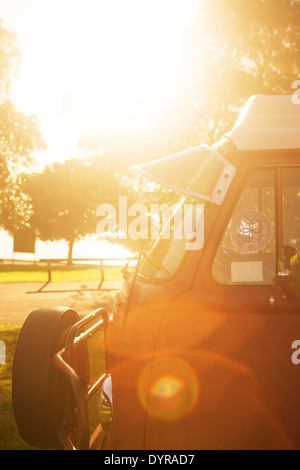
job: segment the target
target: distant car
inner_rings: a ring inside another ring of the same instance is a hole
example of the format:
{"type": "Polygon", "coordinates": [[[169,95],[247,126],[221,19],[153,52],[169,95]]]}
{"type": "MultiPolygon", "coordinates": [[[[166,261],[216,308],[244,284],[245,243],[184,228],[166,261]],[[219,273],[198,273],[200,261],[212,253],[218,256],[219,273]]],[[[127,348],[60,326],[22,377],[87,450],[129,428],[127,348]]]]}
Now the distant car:
{"type": "Polygon", "coordinates": [[[203,208],[195,230],[203,230],[199,245],[194,247],[183,238],[158,238],[147,251],[142,252],[135,270],[127,275],[115,297],[113,312],[109,318],[102,308],[83,321],[72,310],[64,308],[37,310],[29,316],[22,329],[15,355],[13,374],[13,402],[16,421],[22,437],[32,445],[49,448],[97,448],[114,450],[137,449],[300,449],[300,302],[299,252],[300,248],[300,106],[293,103],[292,96],[258,96],[250,97],[232,130],[213,146],[203,145],[136,167],[145,176],[182,194],[173,218],[187,201],[193,201],[203,208]],[[106,368],[94,387],[89,385],[87,337],[103,327],[105,333],[98,345],[106,359],[106,368]],[[99,427],[90,439],[86,400],[93,395],[98,397],[99,427]]]}

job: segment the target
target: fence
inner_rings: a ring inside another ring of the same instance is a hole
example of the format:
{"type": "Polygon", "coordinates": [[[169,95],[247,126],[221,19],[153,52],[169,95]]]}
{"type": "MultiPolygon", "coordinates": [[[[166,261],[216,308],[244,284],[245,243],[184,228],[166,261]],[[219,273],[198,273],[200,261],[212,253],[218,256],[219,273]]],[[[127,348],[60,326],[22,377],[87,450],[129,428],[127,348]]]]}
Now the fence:
{"type": "Polygon", "coordinates": [[[129,261],[133,258],[80,258],[72,260],[72,264],[68,264],[68,260],[64,258],[50,258],[48,259],[41,259],[38,261],[16,260],[1,260],[1,262],[12,264],[23,264],[27,265],[29,264],[37,266],[42,265],[47,267],[47,274],[48,278],[46,282],[39,288],[37,292],[42,292],[47,285],[53,281],[53,270],[58,266],[64,266],[70,268],[75,267],[92,268],[99,267],[99,283],[97,289],[91,289],[81,288],[75,290],[100,290],[105,282],[105,267],[114,266],[119,266],[120,268],[126,264],[129,261]]]}
{"type": "MultiPolygon", "coordinates": [[[[88,258],[84,259],[72,259],[72,265],[68,264],[67,259],[40,259],[40,263],[47,263],[48,278],[47,282],[38,290],[41,291],[52,281],[52,269],[53,265],[62,264],[66,266],[95,267],[98,263],[100,274],[100,281],[97,290],[101,289],[105,280],[105,271],[104,269],[105,265],[110,266],[123,266],[126,262],[130,260],[130,258],[103,258],[95,259],[88,258]],[[123,261],[119,264],[116,264],[118,261],[123,261]],[[107,264],[113,262],[114,264],[107,264]]],[[[82,290],[91,290],[89,289],[79,289],[82,290]]]]}

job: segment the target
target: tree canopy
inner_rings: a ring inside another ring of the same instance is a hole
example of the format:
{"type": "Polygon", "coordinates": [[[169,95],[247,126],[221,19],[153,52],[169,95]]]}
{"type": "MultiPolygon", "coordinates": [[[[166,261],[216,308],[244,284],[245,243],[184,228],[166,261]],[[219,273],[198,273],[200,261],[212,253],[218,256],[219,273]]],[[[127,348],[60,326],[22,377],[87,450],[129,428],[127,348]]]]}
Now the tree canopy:
{"type": "Polygon", "coordinates": [[[193,58],[186,67],[191,78],[189,102],[195,105],[190,107],[195,111],[192,117],[196,132],[210,143],[220,137],[224,131],[230,130],[236,119],[239,109],[252,94],[292,94],[292,81],[299,77],[300,69],[299,55],[300,35],[300,2],[292,0],[246,0],[242,2],[231,0],[203,0],[200,5],[200,14],[186,34],[189,53],[189,58],[193,58]]]}
{"type": "MultiPolygon", "coordinates": [[[[96,222],[93,218],[97,205],[107,201],[117,206],[116,196],[126,193],[133,200],[141,201],[143,183],[134,186],[126,171],[133,164],[161,157],[201,143],[211,144],[232,128],[242,106],[252,94],[293,94],[292,84],[300,75],[299,49],[300,45],[300,0],[246,0],[239,2],[232,0],[202,0],[199,4],[199,16],[190,21],[173,43],[166,65],[169,69],[168,80],[162,81],[161,99],[154,114],[142,116],[144,125],[130,130],[124,119],[121,127],[114,130],[103,110],[97,110],[99,121],[98,129],[94,133],[82,136],[77,156],[86,162],[71,160],[64,165],[56,164],[39,174],[31,175],[26,184],[28,196],[24,195],[16,173],[17,168],[29,166],[34,150],[44,146],[36,118],[19,113],[8,99],[7,91],[20,59],[16,44],[16,38],[0,26],[0,77],[5,85],[0,106],[0,205],[1,225],[11,230],[21,222],[27,224],[30,208],[33,212],[31,222],[42,239],[54,239],[65,238],[71,244],[79,237],[95,231],[96,222]]],[[[157,202],[161,193],[157,191],[152,195],[157,202]]]]}
{"type": "Polygon", "coordinates": [[[20,173],[32,163],[34,151],[38,149],[44,149],[46,145],[40,132],[38,122],[36,117],[32,115],[27,115],[17,110],[13,104],[9,99],[9,88],[13,77],[17,71],[21,56],[17,47],[17,41],[15,35],[6,30],[0,23],[0,79],[2,86],[0,93],[0,205],[0,227],[4,228],[12,233],[17,229],[28,223],[30,204],[26,195],[22,193],[20,179],[20,173]]]}
{"type": "Polygon", "coordinates": [[[43,172],[30,175],[23,182],[24,192],[29,195],[32,206],[32,215],[30,219],[30,225],[35,230],[38,237],[42,240],[56,240],[65,239],[69,244],[68,262],[72,261],[73,243],[86,235],[95,234],[97,225],[96,210],[101,203],[107,202],[116,204],[121,190],[117,180],[112,172],[106,172],[104,168],[87,160],[83,162],[77,159],[72,159],[62,163],[56,163],[45,168],[43,172]]]}

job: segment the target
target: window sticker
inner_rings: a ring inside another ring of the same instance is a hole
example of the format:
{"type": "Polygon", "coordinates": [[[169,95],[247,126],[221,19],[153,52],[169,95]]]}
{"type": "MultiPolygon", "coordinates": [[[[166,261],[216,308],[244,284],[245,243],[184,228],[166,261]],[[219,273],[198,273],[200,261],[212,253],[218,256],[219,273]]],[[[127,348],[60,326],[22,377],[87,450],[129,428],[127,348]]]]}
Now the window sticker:
{"type": "Polygon", "coordinates": [[[232,220],[230,228],[230,235],[233,244],[238,247],[241,251],[249,253],[256,252],[265,248],[272,240],[273,234],[272,224],[266,215],[261,212],[253,210],[248,210],[240,213],[232,220]]]}
{"type": "Polygon", "coordinates": [[[235,283],[248,282],[263,282],[263,263],[259,261],[257,262],[231,262],[231,282],[235,283]]]}

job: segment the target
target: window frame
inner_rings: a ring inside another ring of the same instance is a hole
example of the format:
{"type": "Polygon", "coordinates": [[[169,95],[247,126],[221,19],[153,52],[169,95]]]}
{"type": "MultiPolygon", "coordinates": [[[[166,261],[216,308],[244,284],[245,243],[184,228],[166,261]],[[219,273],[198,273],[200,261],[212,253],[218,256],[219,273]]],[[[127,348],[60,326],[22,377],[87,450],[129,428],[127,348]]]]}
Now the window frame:
{"type": "Polygon", "coordinates": [[[277,217],[277,177],[276,175],[277,165],[271,164],[261,164],[263,165],[253,166],[248,169],[243,176],[243,178],[238,191],[236,191],[235,202],[231,205],[223,224],[222,223],[222,228],[219,233],[218,241],[216,244],[212,258],[210,274],[214,283],[223,288],[254,287],[270,287],[272,283],[240,282],[223,283],[216,279],[213,273],[214,265],[215,260],[218,254],[219,249],[229,224],[232,219],[232,215],[234,212],[250,177],[255,173],[261,171],[273,171],[274,181],[274,204],[275,202],[274,215],[275,219],[274,224],[275,252],[275,270],[277,269],[279,249],[277,245],[277,223],[276,225],[277,217]]]}
{"type": "MultiPolygon", "coordinates": [[[[244,160],[245,166],[242,163],[235,178],[239,178],[239,172],[241,172],[241,179],[237,188],[235,185],[231,188],[234,196],[234,200],[227,209],[222,225],[219,226],[218,237],[211,255],[210,270],[209,277],[214,284],[220,287],[233,289],[238,288],[271,288],[272,284],[267,284],[251,282],[237,283],[229,283],[227,284],[219,282],[213,275],[213,268],[216,257],[225,232],[231,219],[237,203],[241,196],[248,180],[251,175],[257,171],[264,170],[274,170],[274,185],[275,193],[274,198],[275,208],[275,224],[274,228],[275,244],[275,264],[276,276],[278,272],[278,262],[280,249],[283,245],[284,222],[283,215],[283,196],[282,175],[283,169],[293,168],[300,168],[300,154],[299,149],[293,149],[288,151],[280,150],[275,150],[273,159],[262,158],[261,162],[256,164],[250,165],[244,160]],[[286,159],[290,161],[283,162],[286,154],[288,154],[286,159]]],[[[249,151],[237,153],[263,155],[269,156],[271,151],[253,152],[249,151]]]]}

